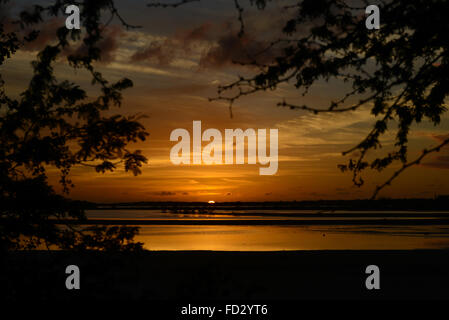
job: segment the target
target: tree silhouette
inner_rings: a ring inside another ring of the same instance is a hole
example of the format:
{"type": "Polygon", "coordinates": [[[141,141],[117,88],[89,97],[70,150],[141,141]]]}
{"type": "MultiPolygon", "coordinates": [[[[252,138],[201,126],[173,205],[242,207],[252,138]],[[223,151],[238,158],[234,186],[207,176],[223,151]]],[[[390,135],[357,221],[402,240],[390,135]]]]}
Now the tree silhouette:
{"type": "MultiPolygon", "coordinates": [[[[33,75],[28,85],[18,98],[13,98],[7,93],[4,80],[0,78],[0,247],[3,250],[34,248],[44,245],[48,248],[55,247],[77,250],[89,249],[102,250],[137,250],[142,248],[142,243],[135,243],[133,239],[138,229],[133,227],[81,227],[70,224],[62,226],[57,224],[62,219],[73,218],[80,222],[87,221],[82,203],[69,200],[55,193],[47,181],[47,166],[56,167],[60,173],[60,181],[66,194],[73,185],[68,176],[72,167],[78,165],[92,166],[97,172],[113,171],[119,164],[136,175],[140,173],[140,168],[146,159],[139,150],[133,152],[127,148],[130,143],[145,140],[148,134],[137,116],[126,117],[119,115],[106,116],[104,111],[120,106],[122,99],[121,91],[132,86],[132,81],[126,78],[113,83],[106,80],[93,64],[101,58],[101,51],[98,46],[105,26],[101,24],[102,14],[109,13],[120,20],[125,27],[132,28],[120,16],[112,1],[85,1],[77,3],[81,9],[83,32],[67,29],[64,24],[56,30],[57,40],[55,44],[47,44],[32,63],[33,75]],[[72,68],[88,70],[92,78],[92,84],[100,87],[101,93],[96,99],[89,99],[84,89],[75,83],[65,80],[57,80],[53,68],[57,59],[64,59],[64,52],[68,47],[79,45],[84,49],[65,57],[72,68]]],[[[15,25],[21,27],[15,32],[5,32],[3,20],[0,24],[0,66],[25,45],[35,40],[40,35],[35,26],[45,18],[64,14],[65,7],[74,1],[56,0],[47,7],[36,5],[31,10],[23,11],[15,25]]],[[[0,5],[9,1],[1,0],[0,5]]]]}
{"type": "MultiPolygon", "coordinates": [[[[60,182],[67,194],[72,186],[69,176],[72,167],[78,165],[91,166],[98,172],[114,171],[119,164],[137,175],[146,159],[140,152],[127,149],[130,143],[144,139],[148,136],[138,117],[106,116],[105,111],[121,105],[123,90],[133,85],[128,78],[111,84],[94,66],[101,58],[100,42],[105,28],[101,17],[117,18],[125,28],[135,28],[121,17],[112,0],[53,0],[49,6],[36,5],[20,14],[17,24],[21,31],[7,32],[0,20],[0,65],[39,36],[38,25],[44,18],[63,15],[67,5],[76,4],[81,10],[83,31],[69,30],[63,25],[56,30],[57,41],[41,50],[33,64],[33,78],[17,99],[10,96],[0,74],[0,245],[2,249],[34,248],[42,244],[68,249],[131,250],[141,248],[142,244],[132,242],[137,228],[58,226],[58,220],[69,217],[85,222],[83,204],[57,195],[47,181],[46,167],[57,167],[61,177],[60,182]],[[65,59],[71,67],[89,71],[93,85],[100,87],[101,94],[95,99],[89,99],[85,91],[76,83],[56,78],[53,67],[57,59],[65,59]],[[69,47],[79,45],[83,49],[67,55],[69,47]]],[[[250,77],[240,77],[234,82],[218,88],[218,98],[232,103],[241,97],[276,88],[283,83],[292,83],[304,96],[318,80],[341,80],[351,85],[351,90],[322,110],[281,100],[279,106],[319,113],[349,112],[368,106],[377,121],[367,136],[357,145],[343,153],[352,156],[347,164],[339,165],[341,170],[352,172],[354,185],[363,186],[362,172],[368,168],[381,171],[395,163],[401,164],[390,178],[376,187],[373,197],[406,169],[421,162],[424,157],[449,143],[449,137],[436,146],[423,150],[421,156],[408,160],[409,131],[412,124],[427,121],[437,126],[446,107],[449,84],[448,43],[449,25],[446,21],[449,5],[447,1],[415,0],[377,1],[381,12],[381,30],[366,30],[364,8],[370,4],[366,1],[318,0],[302,0],[284,9],[295,14],[280,31],[283,35],[258,54],[251,55],[251,61],[239,63],[254,67],[257,72],[250,77]],[[380,139],[389,130],[396,130],[395,148],[381,157],[368,160],[368,151],[382,147],[380,139]],[[271,62],[259,61],[258,57],[269,50],[276,53],[271,62]]],[[[245,32],[244,14],[245,7],[240,0],[234,0],[241,37],[245,32]]],[[[150,2],[148,7],[177,7],[197,0],[180,0],[175,2],[150,2]]],[[[265,9],[268,0],[249,0],[260,9],[265,9]]],[[[0,0],[0,5],[9,1],[0,0]]]]}
{"type": "MultiPolygon", "coordinates": [[[[377,120],[368,135],[357,145],[342,154],[352,156],[347,164],[339,165],[340,170],[352,172],[354,185],[363,186],[362,172],[369,168],[380,171],[398,162],[400,166],[386,181],[375,188],[373,198],[406,169],[421,162],[424,157],[439,150],[449,143],[447,135],[438,145],[427,148],[416,159],[408,160],[409,131],[412,124],[427,121],[437,126],[446,110],[449,90],[449,57],[447,36],[449,32],[446,14],[449,10],[449,2],[421,0],[376,1],[381,11],[381,30],[367,30],[365,23],[365,8],[374,2],[363,1],[321,0],[302,0],[284,8],[287,12],[294,12],[294,17],[288,20],[282,30],[282,36],[259,53],[250,56],[251,61],[238,63],[254,67],[258,72],[248,77],[239,77],[236,81],[218,88],[218,97],[210,100],[227,100],[231,106],[237,99],[263,91],[274,90],[281,84],[291,83],[304,95],[320,80],[339,80],[351,85],[351,90],[322,109],[292,103],[284,99],[277,104],[282,107],[319,113],[333,113],[353,111],[367,106],[371,107],[371,113],[377,120]],[[389,130],[395,131],[395,142],[394,149],[377,158],[368,160],[367,154],[370,150],[382,148],[380,139],[389,130]],[[260,62],[258,58],[268,51],[277,53],[270,62],[260,62]]],[[[239,35],[244,33],[245,26],[243,18],[244,8],[237,0],[235,2],[241,27],[239,35]]],[[[268,4],[266,0],[249,1],[261,10],[268,4]]]]}

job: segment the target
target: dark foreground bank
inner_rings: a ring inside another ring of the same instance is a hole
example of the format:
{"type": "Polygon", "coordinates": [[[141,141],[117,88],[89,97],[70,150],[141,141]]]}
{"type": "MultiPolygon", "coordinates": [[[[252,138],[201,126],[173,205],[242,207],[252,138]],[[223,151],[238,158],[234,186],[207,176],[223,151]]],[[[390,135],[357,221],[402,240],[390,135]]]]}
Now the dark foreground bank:
{"type": "Polygon", "coordinates": [[[449,250],[417,250],[413,251],[312,251],[266,252],[145,252],[136,254],[110,253],[32,252],[9,253],[1,259],[0,292],[3,301],[14,300],[63,300],[84,299],[93,300],[119,299],[195,301],[213,300],[234,301],[242,300],[250,301],[318,299],[449,299],[449,250]],[[64,286],[67,276],[65,272],[67,265],[77,265],[80,270],[80,290],[69,290],[64,286]],[[368,276],[365,272],[367,265],[377,265],[380,269],[380,290],[366,290],[365,281],[368,276]]]}

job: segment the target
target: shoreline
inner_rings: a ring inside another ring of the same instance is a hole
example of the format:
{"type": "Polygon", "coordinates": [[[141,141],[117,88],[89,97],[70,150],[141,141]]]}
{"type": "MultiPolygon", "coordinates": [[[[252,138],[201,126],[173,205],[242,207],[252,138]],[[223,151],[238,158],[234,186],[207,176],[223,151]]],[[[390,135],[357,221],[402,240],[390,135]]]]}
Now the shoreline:
{"type": "Polygon", "coordinates": [[[268,220],[246,219],[240,219],[236,220],[228,219],[145,219],[88,219],[83,221],[66,219],[54,221],[55,223],[60,224],[95,225],[250,225],[265,225],[269,226],[284,225],[335,225],[389,225],[426,226],[440,226],[449,225],[449,219],[428,218],[430,219],[358,219],[332,220],[321,220],[317,219],[301,220],[284,220],[272,219],[268,220]]]}

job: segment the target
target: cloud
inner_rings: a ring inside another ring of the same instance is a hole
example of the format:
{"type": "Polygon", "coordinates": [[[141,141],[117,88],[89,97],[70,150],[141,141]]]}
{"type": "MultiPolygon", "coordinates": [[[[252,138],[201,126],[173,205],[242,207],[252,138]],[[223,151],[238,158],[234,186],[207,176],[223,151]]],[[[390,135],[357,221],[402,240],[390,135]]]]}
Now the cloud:
{"type": "MultiPolygon", "coordinates": [[[[280,43],[277,45],[271,45],[274,41],[286,37],[281,32],[288,20],[294,17],[294,12],[289,12],[277,5],[268,6],[263,10],[247,10],[245,13],[244,32],[242,36],[239,36],[240,28],[240,23],[234,18],[217,25],[213,40],[213,44],[203,53],[199,62],[200,67],[207,68],[222,68],[234,64],[235,62],[244,64],[255,62],[258,64],[265,65],[272,63],[276,57],[281,56],[283,51],[283,46],[287,43],[280,43]]],[[[246,66],[250,68],[257,67],[253,66],[246,66]]]]}
{"type": "Polygon", "coordinates": [[[271,62],[274,56],[273,50],[264,50],[268,47],[269,43],[264,41],[259,41],[247,34],[240,37],[234,32],[228,32],[217,39],[217,43],[208,50],[200,59],[199,64],[201,67],[212,68],[220,68],[236,62],[239,63],[249,63],[254,60],[260,64],[265,64],[271,62]]]}
{"type": "Polygon", "coordinates": [[[173,36],[162,39],[153,40],[144,48],[138,49],[130,58],[130,62],[145,62],[162,66],[167,66],[173,64],[176,60],[183,59],[194,59],[197,66],[201,68],[221,68],[227,66],[236,62],[241,63],[249,63],[255,59],[258,63],[264,64],[272,61],[274,56],[278,53],[278,49],[274,49],[264,50],[269,46],[269,42],[266,40],[261,41],[246,33],[241,37],[238,36],[238,31],[230,22],[213,24],[208,22],[188,30],[181,30],[176,32],[173,36]]]}
{"type": "MultiPolygon", "coordinates": [[[[114,25],[104,27],[102,35],[102,39],[97,42],[96,47],[101,50],[101,57],[100,62],[106,64],[111,63],[115,61],[115,54],[119,47],[119,40],[124,34],[122,27],[114,25]]],[[[69,55],[82,56],[87,55],[88,49],[84,43],[75,48],[70,47],[65,50],[65,55],[69,55]]]]}
{"type": "Polygon", "coordinates": [[[151,193],[154,195],[161,196],[175,196],[176,194],[176,192],[166,191],[161,191],[159,192],[155,192],[151,193]]]}
{"type": "Polygon", "coordinates": [[[131,62],[139,62],[144,61],[148,62],[162,66],[166,66],[171,64],[175,57],[174,46],[167,40],[162,43],[157,41],[151,42],[146,48],[135,53],[131,57],[131,62]]]}
{"type": "Polygon", "coordinates": [[[113,69],[120,70],[128,72],[134,72],[139,73],[156,75],[163,76],[178,76],[179,78],[179,74],[175,74],[171,72],[152,67],[146,66],[140,66],[122,63],[114,62],[111,63],[107,65],[109,69],[113,69]]]}
{"type": "MultiPolygon", "coordinates": [[[[39,32],[37,38],[32,41],[24,43],[20,50],[29,51],[39,51],[49,44],[54,44],[57,40],[57,30],[61,28],[65,27],[65,17],[52,17],[47,19],[42,22],[26,27],[22,29],[19,24],[13,22],[19,18],[11,13],[12,9],[18,12],[25,9],[16,8],[12,5],[6,5],[0,5],[0,22],[4,27],[6,32],[14,32],[22,39],[35,30],[39,32]]],[[[103,27],[102,39],[97,43],[97,47],[101,50],[101,63],[109,63],[115,60],[115,53],[119,47],[119,39],[123,34],[122,27],[117,25],[112,25],[103,27]]],[[[63,54],[67,56],[72,54],[77,55],[87,55],[87,48],[84,43],[79,44],[72,42],[69,46],[65,48],[63,54]]]]}
{"type": "MultiPolygon", "coordinates": [[[[438,154],[429,160],[425,162],[422,163],[423,166],[428,167],[439,169],[449,169],[449,146],[446,145],[446,146],[441,149],[438,154]]],[[[449,134],[445,134],[441,135],[431,135],[431,138],[437,142],[437,143],[441,143],[449,138],[449,134]]]]}
{"type": "Polygon", "coordinates": [[[119,38],[123,35],[123,31],[121,27],[117,26],[109,26],[106,27],[103,35],[103,39],[100,40],[97,45],[101,52],[101,62],[105,63],[109,63],[115,60],[115,53],[119,46],[119,38]]]}
{"type": "Polygon", "coordinates": [[[280,133],[280,137],[281,147],[289,148],[293,147],[311,145],[340,145],[340,146],[357,143],[369,132],[374,122],[374,118],[367,109],[358,109],[360,110],[350,112],[331,114],[322,113],[317,115],[309,113],[303,114],[293,119],[284,121],[276,125],[280,133]]]}
{"type": "Polygon", "coordinates": [[[183,56],[190,53],[198,42],[205,41],[210,38],[210,23],[205,23],[190,30],[182,31],[178,31],[173,37],[160,40],[151,41],[147,47],[136,52],[131,56],[131,62],[141,62],[143,61],[164,66],[170,65],[174,60],[175,58],[183,56]]]}
{"type": "Polygon", "coordinates": [[[193,42],[203,40],[209,40],[211,39],[211,35],[212,23],[208,22],[206,22],[195,28],[185,31],[178,32],[176,33],[174,38],[179,41],[184,43],[185,45],[189,45],[193,42]]]}

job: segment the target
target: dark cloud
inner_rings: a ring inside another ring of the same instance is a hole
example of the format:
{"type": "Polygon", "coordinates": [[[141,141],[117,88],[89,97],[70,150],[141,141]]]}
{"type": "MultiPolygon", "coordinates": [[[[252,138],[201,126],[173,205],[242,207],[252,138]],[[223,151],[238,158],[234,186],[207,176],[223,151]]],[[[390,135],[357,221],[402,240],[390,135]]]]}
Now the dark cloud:
{"type": "MultiPolygon", "coordinates": [[[[104,28],[102,35],[102,39],[95,45],[101,50],[101,57],[100,62],[106,64],[113,62],[115,59],[115,54],[119,46],[119,42],[120,38],[124,34],[123,29],[119,26],[115,25],[111,25],[104,28]]],[[[77,47],[70,47],[65,50],[65,55],[69,55],[82,56],[87,55],[87,48],[84,43],[77,47]]]]}
{"type": "Polygon", "coordinates": [[[335,187],[336,194],[341,195],[349,195],[350,193],[347,189],[339,187],[337,187],[336,189],[335,187]]]}
{"type": "Polygon", "coordinates": [[[118,26],[111,26],[106,28],[103,35],[103,39],[100,40],[97,46],[101,51],[101,62],[105,63],[109,63],[115,60],[115,53],[119,46],[119,41],[120,37],[124,35],[122,28],[118,26]]]}
{"type": "MultiPolygon", "coordinates": [[[[28,35],[31,31],[35,30],[39,31],[39,34],[35,40],[25,43],[21,50],[30,51],[40,51],[47,45],[55,43],[57,40],[57,30],[60,28],[65,26],[65,17],[52,17],[38,24],[22,29],[19,24],[12,22],[18,18],[12,15],[11,12],[12,5],[0,5],[0,22],[4,27],[6,32],[15,32],[19,38],[23,38],[28,35]]],[[[101,62],[106,63],[112,62],[115,58],[115,53],[119,46],[119,39],[123,33],[121,26],[112,25],[104,28],[102,36],[104,37],[97,43],[97,47],[101,50],[101,62]]],[[[78,55],[83,55],[87,54],[87,49],[83,42],[81,45],[73,44],[75,47],[66,47],[63,53],[65,55],[69,55],[73,54],[78,55]]],[[[22,8],[14,8],[18,11],[25,10],[22,8]]]]}
{"type": "Polygon", "coordinates": [[[138,62],[145,61],[153,64],[157,64],[163,66],[169,65],[173,61],[175,57],[175,47],[172,42],[167,40],[163,42],[154,41],[150,43],[148,47],[133,54],[131,58],[131,62],[138,62]]]}
{"type": "Polygon", "coordinates": [[[156,192],[152,193],[155,195],[162,196],[175,196],[176,194],[176,192],[166,191],[161,191],[160,192],[156,192]]]}
{"type": "Polygon", "coordinates": [[[206,23],[192,29],[185,31],[178,31],[172,38],[168,38],[162,41],[153,41],[145,48],[134,53],[131,58],[131,62],[139,62],[143,61],[164,66],[171,64],[174,59],[178,56],[189,54],[197,42],[207,40],[210,36],[210,23],[206,23]]]}
{"type": "Polygon", "coordinates": [[[220,68],[235,63],[248,63],[255,61],[260,64],[266,64],[271,62],[274,56],[274,50],[265,50],[270,45],[266,42],[259,41],[246,34],[240,37],[235,33],[231,32],[232,33],[227,33],[219,38],[216,45],[210,48],[201,58],[199,65],[206,68],[220,68]]]}
{"type": "Polygon", "coordinates": [[[131,58],[131,62],[146,62],[163,66],[169,65],[177,58],[188,57],[195,47],[201,44],[206,44],[207,48],[202,54],[198,65],[202,68],[220,68],[235,63],[248,63],[254,61],[261,64],[269,63],[277,53],[275,49],[267,49],[269,42],[258,40],[248,34],[238,37],[238,31],[233,29],[230,23],[215,25],[209,23],[205,23],[193,29],[185,31],[178,31],[174,36],[161,41],[153,41],[145,48],[134,53],[131,58]]]}
{"type": "Polygon", "coordinates": [[[212,24],[208,22],[207,22],[195,28],[185,31],[177,32],[175,35],[174,39],[175,39],[182,42],[186,45],[190,45],[192,42],[204,40],[211,40],[212,32],[212,24]]]}

